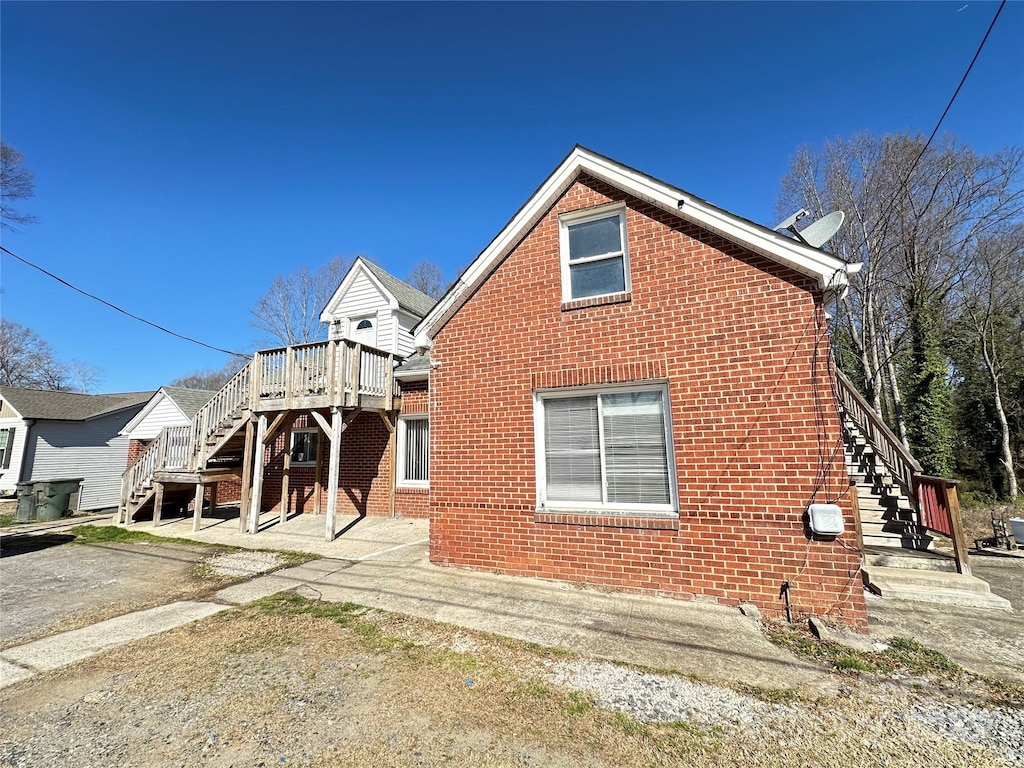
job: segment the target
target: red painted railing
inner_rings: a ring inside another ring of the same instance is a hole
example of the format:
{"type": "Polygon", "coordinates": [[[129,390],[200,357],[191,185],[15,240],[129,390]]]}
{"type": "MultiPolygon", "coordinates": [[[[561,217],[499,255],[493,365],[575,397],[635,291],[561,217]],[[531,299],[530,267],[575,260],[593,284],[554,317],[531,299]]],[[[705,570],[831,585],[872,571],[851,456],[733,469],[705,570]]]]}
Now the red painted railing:
{"type": "Polygon", "coordinates": [[[962,574],[970,575],[966,543],[960,513],[956,481],[944,478],[915,474],[913,479],[915,500],[918,508],[920,524],[927,529],[949,537],[953,544],[957,570],[962,574]]]}

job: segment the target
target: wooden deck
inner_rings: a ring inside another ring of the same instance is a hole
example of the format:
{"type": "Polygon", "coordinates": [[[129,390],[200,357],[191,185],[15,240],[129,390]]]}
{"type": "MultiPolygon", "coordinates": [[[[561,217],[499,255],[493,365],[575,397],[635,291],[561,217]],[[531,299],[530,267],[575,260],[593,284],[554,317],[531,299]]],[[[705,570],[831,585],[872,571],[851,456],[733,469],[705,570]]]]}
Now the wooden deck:
{"type": "MultiPolygon", "coordinates": [[[[399,389],[393,374],[395,360],[392,354],[348,340],[336,340],[259,351],[193,418],[191,425],[165,428],[123,475],[120,514],[129,523],[138,507],[155,498],[152,489],[156,485],[155,505],[161,502],[163,485],[196,484],[196,502],[200,504],[203,487],[231,476],[241,476],[243,491],[241,526],[246,526],[250,505],[258,512],[263,473],[252,471],[262,465],[267,444],[281,429],[289,429],[297,413],[308,413],[331,443],[331,488],[337,489],[337,467],[342,433],[360,411],[379,412],[393,435],[396,413],[400,407],[399,389]],[[215,458],[234,451],[242,470],[218,467],[215,458]]],[[[334,521],[333,497],[328,496],[328,519],[334,521]]]]}

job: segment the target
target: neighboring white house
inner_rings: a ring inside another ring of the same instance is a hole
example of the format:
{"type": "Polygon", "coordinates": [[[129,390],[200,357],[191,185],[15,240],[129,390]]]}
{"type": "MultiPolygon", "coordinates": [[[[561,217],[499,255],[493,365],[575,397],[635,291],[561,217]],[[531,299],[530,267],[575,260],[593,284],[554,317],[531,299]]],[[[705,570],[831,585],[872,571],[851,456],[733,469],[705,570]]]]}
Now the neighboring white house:
{"type": "Polygon", "coordinates": [[[390,352],[401,357],[408,357],[415,352],[412,330],[434,305],[435,301],[415,288],[389,274],[378,266],[359,256],[321,313],[320,320],[329,324],[330,339],[349,339],[390,352]]]}
{"type": "Polygon", "coordinates": [[[195,415],[216,393],[215,391],[174,387],[163,387],[154,394],[138,414],[125,425],[120,434],[130,439],[146,443],[158,436],[163,428],[189,425],[195,415]]]}
{"type": "Polygon", "coordinates": [[[74,478],[84,478],[78,506],[82,511],[115,507],[119,504],[121,476],[127,463],[129,439],[119,433],[152,396],[153,392],[144,392],[95,395],[0,387],[0,494],[14,495],[18,482],[74,478]]]}

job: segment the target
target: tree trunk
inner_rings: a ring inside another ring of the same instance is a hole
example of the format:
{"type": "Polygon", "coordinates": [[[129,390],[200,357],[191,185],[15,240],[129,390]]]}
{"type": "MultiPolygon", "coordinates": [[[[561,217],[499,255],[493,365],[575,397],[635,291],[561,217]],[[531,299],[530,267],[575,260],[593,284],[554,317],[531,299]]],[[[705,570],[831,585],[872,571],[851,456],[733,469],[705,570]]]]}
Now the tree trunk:
{"type": "Polygon", "coordinates": [[[984,361],[992,383],[992,387],[994,404],[1000,429],[1000,442],[1001,460],[1007,479],[1007,497],[1011,502],[1015,500],[1018,494],[1018,488],[1010,442],[1010,430],[1002,402],[996,365],[990,353],[988,343],[987,330],[983,330],[982,337],[982,349],[984,361]]]}

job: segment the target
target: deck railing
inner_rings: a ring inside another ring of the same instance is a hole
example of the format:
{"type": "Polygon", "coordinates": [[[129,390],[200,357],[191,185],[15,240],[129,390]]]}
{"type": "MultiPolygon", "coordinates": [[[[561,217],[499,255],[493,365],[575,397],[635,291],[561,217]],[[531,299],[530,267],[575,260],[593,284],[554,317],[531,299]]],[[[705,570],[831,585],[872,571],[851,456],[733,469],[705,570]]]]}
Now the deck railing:
{"type": "Polygon", "coordinates": [[[839,397],[842,408],[871,446],[886,468],[917,508],[919,526],[948,537],[952,540],[958,573],[971,575],[960,512],[955,480],[924,475],[922,467],[841,371],[836,370],[839,397]]]}
{"type": "Polygon", "coordinates": [[[867,402],[845,375],[837,369],[836,374],[839,398],[844,411],[861,433],[871,444],[876,453],[895,480],[909,496],[914,493],[914,476],[922,472],[921,466],[873,408],[867,402]]]}
{"type": "Polygon", "coordinates": [[[953,544],[957,570],[960,574],[971,575],[967,552],[966,538],[963,529],[956,485],[956,481],[944,478],[922,475],[914,475],[914,495],[918,505],[920,524],[927,529],[944,535],[950,538],[953,544]]]}
{"type": "Polygon", "coordinates": [[[237,419],[245,407],[254,411],[335,406],[355,407],[363,404],[362,398],[374,398],[373,407],[390,408],[399,394],[398,383],[393,377],[394,357],[389,353],[348,340],[312,343],[258,351],[196,414],[189,426],[164,428],[122,475],[122,498],[126,508],[130,496],[149,484],[154,471],[164,469],[196,470],[203,467],[210,438],[237,419]]]}

